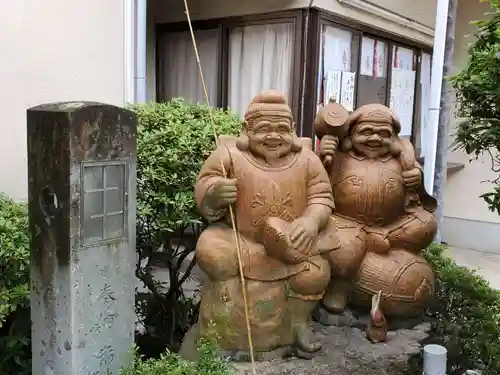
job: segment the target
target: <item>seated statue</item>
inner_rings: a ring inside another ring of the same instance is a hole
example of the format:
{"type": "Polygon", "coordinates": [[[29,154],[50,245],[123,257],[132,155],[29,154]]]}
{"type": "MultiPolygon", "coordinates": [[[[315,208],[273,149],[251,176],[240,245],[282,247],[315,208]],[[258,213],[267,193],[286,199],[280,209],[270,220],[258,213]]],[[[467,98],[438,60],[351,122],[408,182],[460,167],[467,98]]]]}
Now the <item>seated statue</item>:
{"type": "MultiPolygon", "coordinates": [[[[325,256],[331,264],[332,280],[323,299],[323,306],[332,314],[342,314],[349,302],[365,309],[370,309],[372,297],[381,291],[380,308],[386,315],[407,318],[421,314],[429,297],[433,294],[435,281],[433,271],[420,254],[421,250],[431,244],[437,229],[435,214],[436,201],[426,193],[422,184],[423,176],[422,169],[416,159],[414,149],[409,141],[398,136],[402,126],[390,109],[380,104],[364,105],[352,113],[344,112],[344,117],[331,108],[325,112],[338,120],[345,117],[344,129],[338,124],[329,132],[315,122],[317,136],[321,137],[319,155],[324,162],[328,159],[331,163],[324,163],[330,176],[336,206],[334,213],[341,247],[325,256]]],[[[339,104],[328,104],[334,107],[339,104]]]]}
{"type": "Polygon", "coordinates": [[[196,246],[196,258],[199,266],[209,278],[202,287],[200,314],[197,326],[201,335],[213,324],[220,337],[220,348],[229,353],[248,353],[247,333],[236,242],[228,211],[232,204],[241,250],[241,258],[246,287],[252,337],[257,360],[260,353],[279,352],[281,348],[309,353],[317,352],[322,346],[314,340],[310,327],[310,319],[313,309],[322,298],[330,279],[330,266],[322,254],[339,246],[332,214],[334,205],[329,178],[318,157],[311,149],[311,140],[306,148],[296,136],[291,110],[282,94],[267,90],[256,96],[249,105],[244,117],[243,129],[239,137],[221,137],[221,143],[205,162],[199,174],[195,189],[195,198],[200,212],[211,224],[202,232],[196,246]]]}

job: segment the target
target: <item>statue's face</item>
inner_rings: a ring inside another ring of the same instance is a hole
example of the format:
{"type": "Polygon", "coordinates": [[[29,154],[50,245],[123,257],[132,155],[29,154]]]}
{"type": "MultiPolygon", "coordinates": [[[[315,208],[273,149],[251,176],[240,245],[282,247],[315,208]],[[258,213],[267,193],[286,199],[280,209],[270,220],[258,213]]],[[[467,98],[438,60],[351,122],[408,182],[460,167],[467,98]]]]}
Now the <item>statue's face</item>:
{"type": "Polygon", "coordinates": [[[292,145],[294,140],[293,133],[293,125],[289,118],[282,116],[261,116],[253,120],[253,126],[249,129],[247,133],[249,140],[249,150],[258,156],[267,160],[278,159],[287,155],[291,152],[292,145]]]}
{"type": "Polygon", "coordinates": [[[369,158],[373,158],[385,156],[390,152],[394,133],[392,126],[389,124],[370,122],[363,122],[355,126],[352,136],[352,143],[353,147],[359,154],[369,158]]]}

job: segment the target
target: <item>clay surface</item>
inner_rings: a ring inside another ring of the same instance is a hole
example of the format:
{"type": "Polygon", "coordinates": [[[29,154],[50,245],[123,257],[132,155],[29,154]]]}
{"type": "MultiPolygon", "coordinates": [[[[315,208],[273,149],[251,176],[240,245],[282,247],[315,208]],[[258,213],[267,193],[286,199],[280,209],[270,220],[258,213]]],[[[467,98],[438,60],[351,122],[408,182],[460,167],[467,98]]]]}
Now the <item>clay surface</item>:
{"type": "MultiPolygon", "coordinates": [[[[314,353],[322,347],[315,341],[310,329],[311,313],[323,296],[330,279],[330,265],[323,255],[339,247],[332,211],[334,204],[329,177],[319,158],[310,148],[311,141],[305,142],[296,136],[291,110],[282,94],[270,90],[257,95],[249,104],[240,136],[236,138],[224,137],[216,149],[205,162],[199,174],[195,189],[196,200],[199,211],[212,224],[201,234],[196,247],[197,262],[207,276],[202,291],[199,325],[200,334],[206,332],[209,325],[214,322],[221,337],[221,348],[230,352],[243,352],[249,349],[244,298],[240,273],[243,274],[254,350],[259,353],[277,353],[285,348],[294,347],[297,353],[314,353]],[[233,219],[237,224],[235,233],[232,223],[233,219]]],[[[186,343],[182,352],[186,352],[186,343]]]]}
{"type": "Polygon", "coordinates": [[[332,280],[322,303],[331,314],[343,314],[348,303],[370,310],[373,296],[381,292],[379,312],[389,315],[407,318],[421,314],[429,298],[433,294],[435,280],[433,271],[420,254],[421,250],[429,245],[435,236],[437,225],[434,213],[437,202],[424,191],[422,167],[417,162],[414,149],[409,140],[398,136],[402,125],[388,107],[378,104],[364,105],[348,116],[340,104],[330,103],[320,111],[315,122],[316,134],[321,138],[319,154],[329,174],[335,201],[334,218],[338,229],[339,249],[326,254],[332,269],[332,280]],[[338,120],[333,127],[330,118],[338,120]]]}

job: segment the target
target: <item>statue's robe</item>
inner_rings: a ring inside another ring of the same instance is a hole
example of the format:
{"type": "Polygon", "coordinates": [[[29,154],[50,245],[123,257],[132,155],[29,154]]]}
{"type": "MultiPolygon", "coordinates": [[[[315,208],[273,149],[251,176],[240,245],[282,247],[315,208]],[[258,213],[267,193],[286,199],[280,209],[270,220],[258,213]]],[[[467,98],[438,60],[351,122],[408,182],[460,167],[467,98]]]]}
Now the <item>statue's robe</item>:
{"type": "Polygon", "coordinates": [[[208,276],[208,281],[203,285],[199,320],[202,332],[207,330],[210,321],[214,321],[222,337],[220,344],[223,349],[233,350],[246,348],[246,329],[244,323],[245,311],[242,296],[235,237],[227,209],[214,209],[210,207],[209,194],[215,183],[224,177],[222,164],[228,178],[237,179],[238,193],[234,210],[237,226],[250,315],[250,322],[255,350],[266,351],[296,343],[293,325],[294,306],[290,303],[298,300],[314,303],[322,298],[331,278],[329,262],[319,254],[335,249],[339,246],[333,217],[319,232],[314,253],[304,261],[294,264],[287,264],[271,256],[262,243],[262,234],[266,218],[278,217],[289,223],[300,217],[310,205],[322,205],[332,209],[334,205],[329,178],[318,157],[309,149],[304,147],[293,155],[288,162],[280,167],[274,168],[264,164],[252,156],[250,152],[239,149],[235,139],[219,146],[206,161],[200,173],[195,189],[195,196],[200,213],[212,224],[202,232],[196,247],[196,255],[199,266],[208,276]]]}
{"type": "MultiPolygon", "coordinates": [[[[199,175],[195,190],[196,201],[201,214],[210,222],[219,224],[205,229],[199,242],[198,249],[206,243],[213,250],[199,255],[200,267],[209,275],[214,273],[210,268],[210,264],[219,263],[214,257],[225,256],[221,253],[231,254],[235,246],[234,236],[229,217],[227,208],[213,210],[207,202],[208,193],[217,181],[223,178],[222,163],[228,177],[238,180],[238,194],[234,212],[242,246],[242,258],[244,269],[244,276],[249,279],[267,281],[283,279],[311,268],[311,262],[303,262],[299,264],[286,264],[269,256],[261,243],[262,230],[267,217],[278,217],[288,222],[298,219],[309,205],[324,205],[334,210],[334,203],[329,178],[318,157],[309,149],[304,147],[285,164],[279,167],[271,167],[256,159],[250,152],[240,150],[234,141],[228,141],[218,147],[206,161],[199,175]]],[[[320,233],[318,254],[338,247],[334,222],[330,222],[331,228],[325,228],[320,233]]],[[[239,273],[236,266],[232,274],[227,276],[234,276],[239,273]]]]}
{"type": "Polygon", "coordinates": [[[333,278],[353,281],[355,285],[354,291],[350,297],[350,301],[368,308],[372,295],[382,290],[382,305],[386,313],[396,315],[410,315],[421,311],[429,297],[433,294],[434,276],[429,266],[419,253],[433,241],[437,228],[435,214],[436,200],[428,195],[422,185],[415,189],[409,189],[405,186],[402,174],[405,169],[421,168],[415,159],[413,146],[403,143],[403,153],[398,157],[388,156],[376,158],[367,158],[357,154],[353,151],[344,152],[339,150],[329,171],[336,207],[333,216],[337,222],[338,235],[341,245],[339,249],[327,255],[331,265],[333,278]],[[417,198],[417,204],[408,206],[410,194],[417,198]]]}

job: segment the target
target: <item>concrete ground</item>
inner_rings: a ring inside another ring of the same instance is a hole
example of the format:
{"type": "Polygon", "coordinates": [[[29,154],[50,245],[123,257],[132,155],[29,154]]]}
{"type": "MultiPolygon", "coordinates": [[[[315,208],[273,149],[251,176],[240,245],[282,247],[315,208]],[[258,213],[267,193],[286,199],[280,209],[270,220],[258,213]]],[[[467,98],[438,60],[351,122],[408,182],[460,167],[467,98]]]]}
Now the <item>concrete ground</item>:
{"type": "Polygon", "coordinates": [[[495,254],[475,251],[453,247],[451,247],[446,250],[446,254],[452,258],[458,265],[472,269],[476,269],[478,274],[487,280],[493,288],[500,289],[500,254],[495,254]]]}

